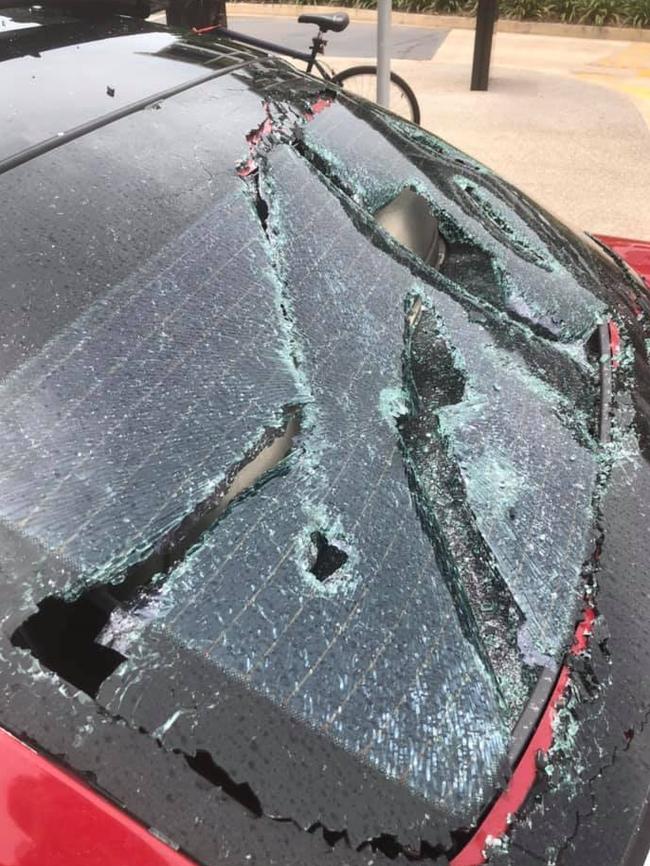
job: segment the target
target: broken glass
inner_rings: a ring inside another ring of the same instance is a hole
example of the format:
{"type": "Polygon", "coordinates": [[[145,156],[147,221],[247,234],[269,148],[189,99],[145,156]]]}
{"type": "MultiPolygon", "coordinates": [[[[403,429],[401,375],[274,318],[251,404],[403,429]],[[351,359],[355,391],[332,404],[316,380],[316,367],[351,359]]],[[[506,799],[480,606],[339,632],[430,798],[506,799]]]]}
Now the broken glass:
{"type": "MultiPolygon", "coordinates": [[[[205,84],[73,144],[39,162],[2,177],[11,201],[22,188],[25,226],[54,204],[57,218],[71,214],[83,188],[83,213],[98,206],[94,177],[101,181],[103,211],[92,230],[79,217],[73,246],[60,226],[47,224],[54,253],[10,262],[16,298],[24,281],[37,298],[40,278],[56,288],[25,321],[24,343],[2,340],[0,525],[9,564],[7,631],[17,682],[35,684],[64,717],[66,700],[80,726],[69,755],[106,755],[93,733],[117,725],[126,751],[146,751],[152,766],[181,765],[188,804],[202,802],[187,778],[209,783],[238,818],[260,822],[249,837],[256,852],[296,837],[303,861],[317,862],[324,850],[373,849],[373,855],[434,858],[458,843],[455,831],[473,825],[501,785],[512,757],[512,735],[540,676],[550,681],[569,644],[584,590],[584,564],[593,554],[595,506],[606,460],[598,444],[600,380],[588,339],[608,315],[600,284],[617,282],[597,256],[573,241],[560,246],[556,227],[500,181],[444,144],[370,108],[319,93],[319,85],[269,63],[205,84]],[[380,215],[404,198],[417,201],[439,232],[445,259],[424,243],[407,243],[380,215]],[[74,631],[79,638],[57,659],[50,646],[74,631]],[[89,272],[82,294],[75,275],[89,272]],[[87,241],[88,263],[76,258],[87,241]]],[[[6,249],[24,250],[20,220],[7,220],[6,249]]]]}

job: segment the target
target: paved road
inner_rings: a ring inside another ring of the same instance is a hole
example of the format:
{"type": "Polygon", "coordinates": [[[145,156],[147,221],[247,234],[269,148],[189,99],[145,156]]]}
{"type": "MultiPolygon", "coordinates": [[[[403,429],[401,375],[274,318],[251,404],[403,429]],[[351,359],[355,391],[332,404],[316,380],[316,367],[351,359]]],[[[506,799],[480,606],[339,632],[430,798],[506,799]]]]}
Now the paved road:
{"type": "MultiPolygon", "coordinates": [[[[297,50],[308,50],[312,38],[317,32],[315,26],[298,23],[296,19],[285,17],[245,17],[229,16],[228,23],[230,28],[255,37],[282,44],[297,50]]],[[[394,59],[430,60],[444,40],[449,31],[442,29],[423,28],[406,26],[394,26],[392,34],[392,55],[394,59]]],[[[328,34],[328,46],[327,53],[339,57],[374,58],[376,51],[376,26],[370,23],[353,21],[345,32],[328,34]]]]}

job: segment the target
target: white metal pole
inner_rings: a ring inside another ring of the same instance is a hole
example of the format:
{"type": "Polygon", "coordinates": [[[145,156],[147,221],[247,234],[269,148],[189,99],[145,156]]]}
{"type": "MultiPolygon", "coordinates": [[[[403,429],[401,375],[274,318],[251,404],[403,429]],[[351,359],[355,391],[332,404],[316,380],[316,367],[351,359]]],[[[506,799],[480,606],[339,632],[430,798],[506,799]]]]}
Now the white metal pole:
{"type": "Polygon", "coordinates": [[[389,109],[390,95],[390,71],[391,49],[390,40],[391,14],[392,0],[377,0],[377,103],[389,109]]]}

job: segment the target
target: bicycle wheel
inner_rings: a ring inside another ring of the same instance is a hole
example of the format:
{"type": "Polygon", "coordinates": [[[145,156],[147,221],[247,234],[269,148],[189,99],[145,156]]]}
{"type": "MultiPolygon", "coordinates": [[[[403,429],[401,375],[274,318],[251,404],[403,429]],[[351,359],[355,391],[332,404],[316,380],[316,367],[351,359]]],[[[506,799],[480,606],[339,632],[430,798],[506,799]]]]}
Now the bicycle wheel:
{"type": "MultiPolygon", "coordinates": [[[[347,68],[333,77],[333,82],[340,85],[347,91],[372,101],[376,101],[377,75],[377,67],[373,65],[365,65],[347,68]]],[[[394,113],[417,124],[420,122],[420,108],[416,97],[410,86],[397,73],[391,72],[390,97],[389,109],[394,113]]]]}

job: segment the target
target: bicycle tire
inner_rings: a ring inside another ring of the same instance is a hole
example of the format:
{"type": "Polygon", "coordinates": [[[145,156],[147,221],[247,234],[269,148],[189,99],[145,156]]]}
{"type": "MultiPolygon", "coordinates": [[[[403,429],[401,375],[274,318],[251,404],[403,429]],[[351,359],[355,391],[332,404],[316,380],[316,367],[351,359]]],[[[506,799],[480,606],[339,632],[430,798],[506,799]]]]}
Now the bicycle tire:
{"type": "MultiPolygon", "coordinates": [[[[409,108],[410,119],[414,124],[419,124],[421,117],[420,108],[416,97],[413,91],[406,81],[394,72],[391,71],[391,83],[397,87],[402,93],[409,108]]],[[[345,82],[357,76],[372,76],[376,77],[378,68],[374,65],[361,65],[348,68],[336,74],[332,79],[334,83],[340,85],[345,89],[345,82]]]]}

